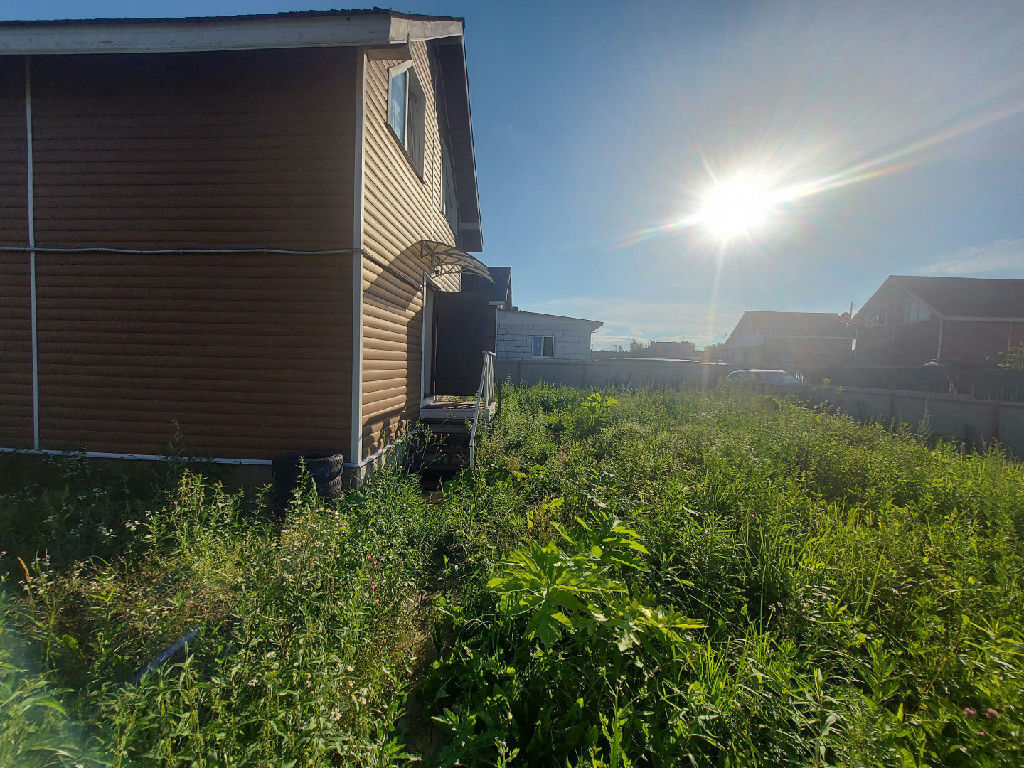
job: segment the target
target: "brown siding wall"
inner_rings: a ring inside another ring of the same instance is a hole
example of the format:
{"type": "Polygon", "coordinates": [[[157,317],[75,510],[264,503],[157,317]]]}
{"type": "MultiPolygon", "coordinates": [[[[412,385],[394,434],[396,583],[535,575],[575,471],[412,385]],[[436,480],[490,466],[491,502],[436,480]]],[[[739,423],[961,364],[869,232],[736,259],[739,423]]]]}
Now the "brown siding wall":
{"type": "Polygon", "coordinates": [[[129,55],[44,58],[33,61],[36,236],[38,245],[117,246],[132,248],[193,247],[245,247],[321,249],[351,246],[352,177],[354,113],[354,53],[345,49],[163,55],[129,55]]]}
{"type": "Polygon", "coordinates": [[[138,256],[94,255],[84,264],[80,258],[43,254],[38,261],[40,412],[40,436],[42,447],[165,454],[179,424],[182,453],[265,459],[289,450],[319,448],[341,451],[346,448],[351,372],[345,340],[350,338],[349,307],[351,292],[341,265],[326,256],[291,257],[282,265],[280,256],[250,254],[223,256],[138,256]]]}
{"type": "MultiPolygon", "coordinates": [[[[349,249],[352,244],[356,55],[349,49],[198,54],[64,57],[33,60],[36,238],[38,247],[349,249]]],[[[264,460],[286,450],[321,448],[348,452],[351,377],[351,255],[170,254],[118,255],[109,253],[39,254],[37,271],[41,447],[163,454],[178,424],[182,452],[264,460]]]]}
{"type": "Polygon", "coordinates": [[[945,321],[943,327],[942,361],[975,367],[997,367],[1002,360],[1006,351],[1024,343],[1024,323],[965,321],[945,321]]]}
{"type": "MultiPolygon", "coordinates": [[[[365,72],[363,248],[420,284],[427,265],[418,258],[417,243],[425,238],[454,244],[454,237],[442,211],[441,182],[441,155],[432,68],[425,43],[412,42],[414,68],[425,95],[426,121],[423,180],[419,177],[387,124],[389,69],[402,62],[385,60],[367,61],[365,72]]],[[[387,437],[405,419],[418,417],[420,385],[423,303],[422,293],[397,279],[367,258],[363,262],[363,364],[362,369],[363,457],[381,448],[387,437]]],[[[458,277],[449,277],[441,287],[447,290],[458,290],[458,277]]]]}
{"type": "MultiPolygon", "coordinates": [[[[0,446],[32,448],[33,435],[32,414],[32,384],[29,255],[25,253],[0,253],[0,446]]],[[[0,59],[0,245],[26,246],[28,242],[27,204],[27,166],[24,88],[24,65],[22,59],[0,59]]]]}
{"type": "MultiPolygon", "coordinates": [[[[861,366],[906,366],[921,365],[935,359],[939,351],[940,319],[934,315],[927,321],[905,322],[907,297],[904,293],[894,291],[888,295],[883,294],[877,298],[875,306],[886,308],[886,325],[860,328],[857,334],[856,363],[861,366]]],[[[1024,342],[1024,324],[1000,321],[957,321],[945,319],[941,323],[941,362],[966,367],[997,368],[1005,351],[1024,342]]],[[[862,314],[868,316],[868,310],[862,309],[862,314]]]]}

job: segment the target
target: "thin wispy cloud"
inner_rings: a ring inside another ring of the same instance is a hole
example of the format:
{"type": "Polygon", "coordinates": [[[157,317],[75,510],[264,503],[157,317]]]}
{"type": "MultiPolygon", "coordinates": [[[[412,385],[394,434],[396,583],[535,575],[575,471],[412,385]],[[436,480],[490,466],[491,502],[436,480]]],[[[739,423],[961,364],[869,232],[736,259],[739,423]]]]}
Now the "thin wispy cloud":
{"type": "Polygon", "coordinates": [[[1024,236],[1015,238],[999,240],[988,244],[963,248],[941,257],[919,268],[919,274],[937,276],[979,276],[1009,278],[1024,278],[1024,236]]]}

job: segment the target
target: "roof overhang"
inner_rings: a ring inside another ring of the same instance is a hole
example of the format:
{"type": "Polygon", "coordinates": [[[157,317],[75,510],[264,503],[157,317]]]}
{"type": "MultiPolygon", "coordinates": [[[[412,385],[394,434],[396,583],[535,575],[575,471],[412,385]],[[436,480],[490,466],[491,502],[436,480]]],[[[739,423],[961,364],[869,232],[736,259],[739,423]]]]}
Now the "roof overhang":
{"type": "Polygon", "coordinates": [[[458,204],[459,232],[455,234],[460,247],[467,251],[479,252],[483,250],[481,216],[469,95],[464,38],[460,36],[436,40],[431,43],[439,66],[452,153],[452,160],[458,204]]]}
{"type": "Polygon", "coordinates": [[[380,9],[208,17],[104,19],[0,22],[0,55],[63,55],[117,53],[160,53],[287,48],[402,45],[412,41],[453,37],[461,39],[464,25],[460,18],[408,15],[380,9]]]}
{"type": "Polygon", "coordinates": [[[917,292],[906,286],[900,285],[901,289],[925,306],[938,318],[942,320],[954,322],[986,322],[1017,323],[1024,322],[1024,317],[1000,316],[978,316],[956,315],[945,314],[937,309],[931,304],[922,298],[917,292]]]}
{"type": "Polygon", "coordinates": [[[592,332],[603,326],[605,322],[588,319],[545,313],[535,312],[527,310],[521,310],[516,308],[500,310],[509,314],[518,315],[529,315],[537,317],[552,318],[559,320],[574,322],[588,326],[592,332]]]}
{"type": "MultiPolygon", "coordinates": [[[[851,325],[859,325],[862,321],[862,317],[878,298],[883,297],[886,291],[895,289],[911,297],[926,307],[935,318],[945,321],[968,322],[1017,323],[1024,323],[1024,316],[989,316],[959,315],[947,314],[938,309],[931,303],[923,298],[910,286],[903,281],[907,276],[890,275],[855,314],[851,321],[851,325]]],[[[963,278],[969,280],[972,278],[963,278]]]]}
{"type": "Polygon", "coordinates": [[[436,241],[424,240],[419,242],[419,249],[420,257],[429,264],[432,276],[439,277],[466,272],[477,275],[493,282],[493,279],[485,264],[462,250],[448,244],[436,241]]]}

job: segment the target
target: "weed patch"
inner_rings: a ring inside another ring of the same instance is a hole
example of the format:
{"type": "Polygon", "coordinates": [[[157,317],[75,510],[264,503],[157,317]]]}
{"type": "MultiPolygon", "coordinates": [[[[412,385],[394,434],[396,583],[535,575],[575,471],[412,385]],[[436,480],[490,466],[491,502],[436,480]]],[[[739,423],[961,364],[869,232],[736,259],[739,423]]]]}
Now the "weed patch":
{"type": "Polygon", "coordinates": [[[178,469],[159,475],[97,470],[86,462],[0,456],[0,526],[5,593],[0,631],[0,758],[16,765],[354,765],[785,766],[1016,766],[1024,764],[1024,658],[1024,469],[995,450],[978,454],[745,391],[609,393],[542,386],[504,391],[501,417],[478,442],[478,467],[451,480],[428,504],[414,478],[388,467],[343,500],[324,504],[307,484],[297,492],[279,524],[263,507],[266,497],[228,493],[213,480],[178,469]]]}

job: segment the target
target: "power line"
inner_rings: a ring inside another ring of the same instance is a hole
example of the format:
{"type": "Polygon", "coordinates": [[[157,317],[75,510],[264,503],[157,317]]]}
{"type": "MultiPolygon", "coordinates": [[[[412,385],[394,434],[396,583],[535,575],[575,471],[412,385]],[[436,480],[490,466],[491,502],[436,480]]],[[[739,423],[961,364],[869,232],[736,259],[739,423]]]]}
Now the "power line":
{"type": "Polygon", "coordinates": [[[1024,239],[1024,234],[1011,238],[983,248],[977,252],[961,260],[943,268],[943,271],[947,271],[985,254],[1003,247],[1011,243],[1024,239]]]}

